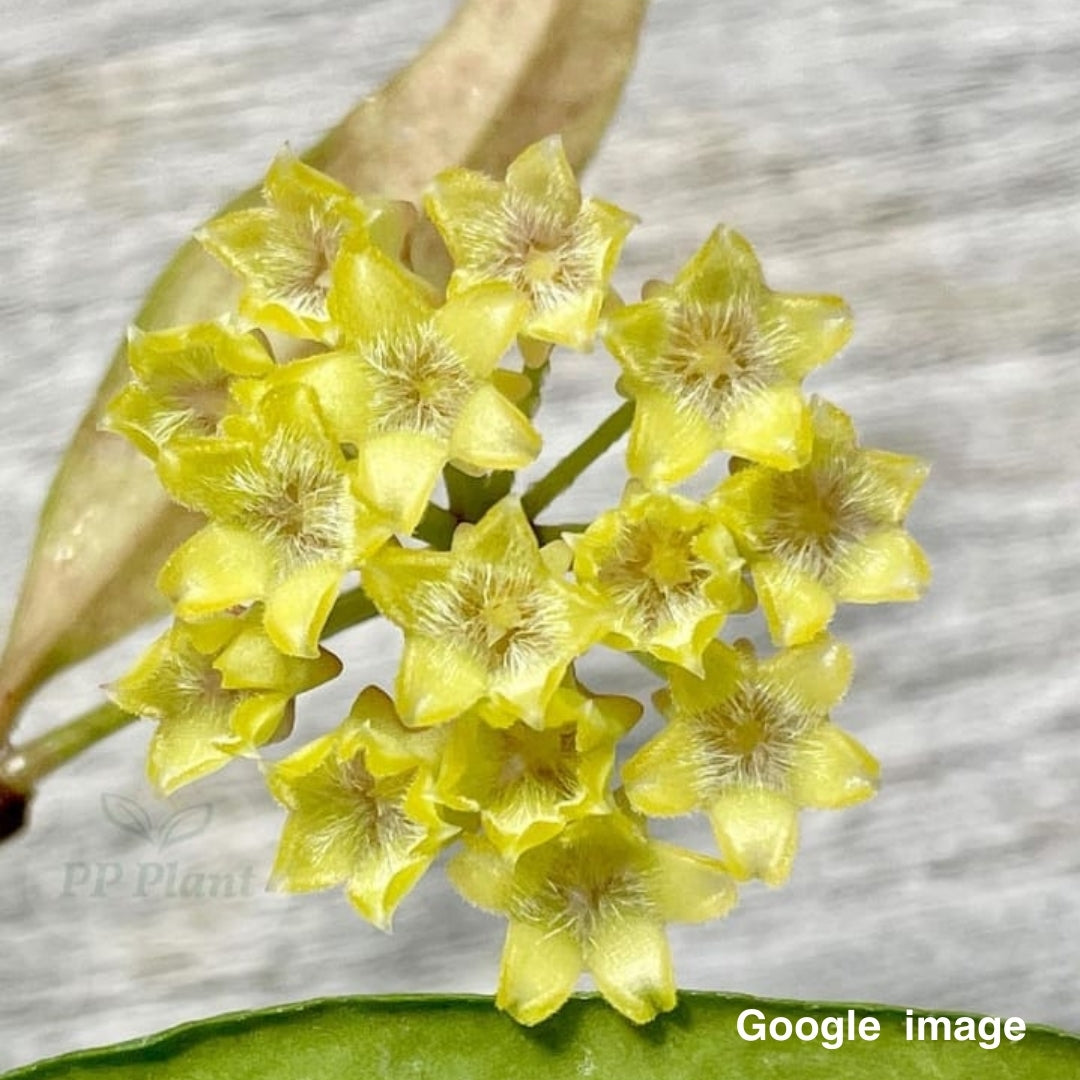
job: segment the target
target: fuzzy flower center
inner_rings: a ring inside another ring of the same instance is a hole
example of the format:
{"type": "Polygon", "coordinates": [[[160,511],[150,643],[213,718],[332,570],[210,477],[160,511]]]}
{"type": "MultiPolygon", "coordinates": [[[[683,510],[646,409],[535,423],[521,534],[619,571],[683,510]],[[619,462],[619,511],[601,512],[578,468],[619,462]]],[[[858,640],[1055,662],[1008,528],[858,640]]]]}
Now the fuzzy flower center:
{"type": "Polygon", "coordinates": [[[722,422],[738,395],[775,382],[777,370],[775,343],[760,330],[752,309],[745,298],[734,298],[724,305],[674,304],[669,307],[669,347],[658,359],[654,377],[683,407],[693,409],[716,423],[722,422]]]}
{"type": "Polygon", "coordinates": [[[571,223],[564,222],[548,207],[525,201],[508,191],[504,202],[498,249],[488,270],[495,276],[509,281],[530,297],[536,311],[550,310],[582,291],[596,286],[597,280],[589,245],[571,223]]]}
{"type": "Polygon", "coordinates": [[[692,546],[699,530],[670,528],[654,518],[621,524],[612,556],[601,565],[598,574],[598,582],[615,597],[624,611],[635,613],[647,626],[653,627],[676,616],[677,610],[692,599],[709,573],[709,568],[694,552],[692,546]]]}
{"type": "Polygon", "coordinates": [[[404,809],[404,800],[413,777],[412,773],[376,779],[367,769],[361,756],[337,765],[336,782],[348,807],[347,818],[357,842],[365,848],[383,849],[389,847],[406,846],[423,831],[409,819],[404,809]]]}
{"type": "Polygon", "coordinates": [[[187,647],[171,653],[161,677],[162,689],[166,691],[173,704],[170,710],[178,716],[201,716],[212,715],[224,723],[244,696],[242,692],[225,689],[222,684],[222,674],[212,666],[212,658],[202,654],[193,648],[187,647]]]}
{"type": "Polygon", "coordinates": [[[232,477],[232,487],[241,497],[240,518],[243,523],[281,548],[288,561],[301,564],[340,554],[347,538],[351,511],[347,480],[333,460],[329,448],[320,446],[301,433],[284,429],[276,432],[264,448],[261,461],[245,463],[232,477]]]}
{"type": "Polygon", "coordinates": [[[499,732],[499,745],[495,758],[498,766],[493,785],[501,802],[506,803],[536,796],[563,801],[572,799],[577,789],[576,770],[578,759],[575,736],[572,729],[537,731],[521,723],[517,723],[510,728],[499,732]]]}
{"type": "Polygon", "coordinates": [[[840,459],[831,459],[823,464],[776,475],[773,482],[773,513],[765,541],[770,552],[783,562],[820,577],[826,576],[849,549],[860,541],[875,526],[874,493],[868,480],[853,472],[840,459]]]}
{"type": "Polygon", "coordinates": [[[222,373],[211,379],[192,383],[177,389],[173,395],[177,408],[182,414],[183,426],[189,429],[193,434],[212,435],[216,433],[221,420],[226,414],[229,402],[228,386],[230,381],[226,374],[222,373]]]}
{"type": "Polygon", "coordinates": [[[415,330],[392,339],[380,336],[362,358],[377,377],[371,408],[381,431],[410,431],[448,440],[456,421],[469,394],[476,389],[477,381],[430,324],[423,324],[415,330]]]}
{"type": "Polygon", "coordinates": [[[338,252],[344,228],[343,223],[328,220],[311,208],[307,212],[284,215],[279,219],[278,243],[268,244],[264,253],[265,276],[272,296],[303,314],[322,318],[326,316],[326,300],[330,285],[331,268],[338,252]]]}
{"type": "Polygon", "coordinates": [[[728,700],[694,718],[698,747],[704,767],[700,771],[701,794],[706,798],[731,785],[744,785],[782,791],[792,762],[794,747],[816,720],[779,691],[742,681],[728,700]]]}
{"type": "MultiPolygon", "coordinates": [[[[616,921],[657,917],[656,905],[651,893],[646,853],[613,838],[604,843],[600,837],[586,837],[579,843],[568,845],[548,864],[543,866],[543,880],[535,891],[521,897],[515,914],[521,919],[554,931],[570,932],[584,948],[591,944],[598,926],[616,921]]],[[[527,853],[522,858],[528,860],[532,857],[527,853]]]]}
{"type": "Polygon", "coordinates": [[[468,563],[455,568],[448,586],[432,590],[425,616],[425,631],[433,637],[452,636],[464,640],[472,652],[492,672],[516,672],[541,661],[553,651],[563,622],[552,598],[539,588],[529,572],[485,563],[468,563]]]}
{"type": "Polygon", "coordinates": [[[525,259],[523,267],[523,277],[534,287],[549,284],[555,280],[560,270],[560,264],[554,252],[533,246],[529,251],[525,259]]]}

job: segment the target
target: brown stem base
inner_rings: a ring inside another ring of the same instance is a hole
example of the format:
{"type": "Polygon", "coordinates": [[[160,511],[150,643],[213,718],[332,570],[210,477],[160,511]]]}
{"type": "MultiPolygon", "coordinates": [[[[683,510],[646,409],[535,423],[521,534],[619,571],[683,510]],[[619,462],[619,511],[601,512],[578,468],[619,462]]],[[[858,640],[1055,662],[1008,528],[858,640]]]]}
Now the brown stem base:
{"type": "Polygon", "coordinates": [[[22,829],[26,823],[29,800],[28,796],[12,788],[0,780],[0,842],[14,835],[22,829]]]}

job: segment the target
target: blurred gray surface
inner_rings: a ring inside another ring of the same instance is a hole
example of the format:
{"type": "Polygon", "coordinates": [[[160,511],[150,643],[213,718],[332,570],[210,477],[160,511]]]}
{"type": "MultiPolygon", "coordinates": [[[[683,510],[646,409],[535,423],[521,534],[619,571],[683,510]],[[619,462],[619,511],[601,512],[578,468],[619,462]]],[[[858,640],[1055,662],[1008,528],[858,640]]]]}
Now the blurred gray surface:
{"type": "MultiPolygon", "coordinates": [[[[856,686],[836,717],[882,759],[884,782],[880,797],[852,812],[804,816],[804,842],[790,885],[776,892],[751,886],[726,922],[673,931],[680,984],[777,996],[880,1001],[1008,1015],[1080,1029],[1080,663],[1080,267],[1080,135],[1080,13],[1061,0],[1036,0],[1022,9],[1000,2],[656,0],[627,97],[584,186],[641,214],[619,277],[627,292],[645,277],[669,275],[719,220],[740,228],[757,246],[774,287],[844,294],[859,319],[855,342],[811,384],[855,414],[867,443],[930,457],[935,469],[910,523],[935,563],[935,586],[922,605],[844,610],[835,628],[856,650],[856,686]]],[[[0,359],[0,619],[7,622],[50,473],[145,285],[186,232],[261,173],[284,141],[303,146],[404,61],[453,9],[449,0],[208,2],[0,0],[0,248],[4,270],[0,359]]],[[[460,903],[435,873],[403,904],[390,938],[366,926],[337,894],[289,898],[262,892],[280,821],[254,769],[241,764],[162,803],[142,779],[147,728],[137,725],[51,779],[35,804],[32,830],[0,851],[0,1066],[140,1034],[216,1012],[330,994],[494,989],[503,924],[460,903]],[[119,827],[102,806],[103,794],[135,800],[158,826],[179,809],[210,804],[209,827],[168,847],[119,827]],[[165,895],[168,865],[177,874],[233,875],[234,897],[165,895]],[[78,862],[103,875],[100,897],[79,878],[78,862]]],[[[611,361],[558,357],[542,422],[550,461],[610,409],[611,361]]],[[[309,732],[331,727],[363,681],[388,681],[398,637],[368,630],[342,644],[351,679],[316,696],[302,715],[309,732]]],[[[146,634],[58,680],[31,707],[26,733],[81,710],[147,639],[146,634]]],[[[621,469],[616,456],[587,474],[574,505],[594,509],[615,500],[621,469]]],[[[585,665],[596,684],[644,694],[649,682],[633,668],[600,658],[585,665]]]]}

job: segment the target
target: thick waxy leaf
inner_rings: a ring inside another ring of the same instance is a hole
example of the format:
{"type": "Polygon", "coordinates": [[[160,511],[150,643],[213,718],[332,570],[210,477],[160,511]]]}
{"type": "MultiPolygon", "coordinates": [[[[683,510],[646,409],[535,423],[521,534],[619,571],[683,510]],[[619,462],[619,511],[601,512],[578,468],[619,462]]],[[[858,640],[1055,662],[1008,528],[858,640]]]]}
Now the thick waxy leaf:
{"type": "MultiPolygon", "coordinates": [[[[526,145],[548,133],[562,131],[570,163],[579,168],[587,160],[607,124],[632,61],[647,0],[607,0],[602,4],[581,4],[574,0],[532,0],[527,4],[508,4],[501,0],[465,0],[453,21],[413,64],[347,116],[305,159],[357,191],[415,199],[433,174],[455,163],[500,172],[526,145]]],[[[117,353],[63,460],[42,515],[38,536],[0,668],[0,743],[24,699],[53,672],[105,646],[164,608],[152,582],[166,555],[196,528],[197,520],[168,503],[147,463],[119,437],[96,430],[103,408],[128,376],[123,347],[117,353]]],[[[191,242],[183,246],[152,289],[135,322],[146,331],[213,318],[232,306],[239,290],[229,273],[191,242]]],[[[254,189],[233,202],[232,209],[258,201],[254,189]]]]}
{"type": "MultiPolygon", "coordinates": [[[[1004,1038],[1001,1018],[996,1049],[983,1048],[977,1040],[943,1041],[941,1021],[936,1041],[906,1041],[906,1009],[778,1001],[714,994],[682,993],[678,1007],[645,1027],[636,1028],[595,996],[573,998],[550,1022],[526,1030],[495,1010],[489,999],[466,997],[369,998],[330,999],[213,1019],[114,1047],[73,1054],[8,1073],[2,1080],[193,1080],[268,1080],[287,1077],[322,1080],[578,1080],[582,1077],[627,1080],[866,1080],[893,1077],[909,1080],[1059,1080],[1080,1075],[1080,1038],[1043,1028],[1030,1029],[1018,1043],[1004,1038]],[[739,1017],[747,1010],[758,1010],[742,1022],[751,1036],[759,1015],[789,1031],[787,1041],[745,1041],[739,1034],[739,1017]],[[803,1043],[790,1030],[795,1026],[808,1035],[812,1023],[822,1024],[826,1017],[840,1017],[840,1043],[830,1050],[820,1035],[803,1043]],[[860,1040],[858,1031],[871,1035],[874,1019],[881,1034],[873,1041],[860,1040]]],[[[989,1019],[985,1025],[987,1046],[994,1042],[989,1019]]],[[[917,1012],[912,1031],[919,1032],[917,1012]]]]}

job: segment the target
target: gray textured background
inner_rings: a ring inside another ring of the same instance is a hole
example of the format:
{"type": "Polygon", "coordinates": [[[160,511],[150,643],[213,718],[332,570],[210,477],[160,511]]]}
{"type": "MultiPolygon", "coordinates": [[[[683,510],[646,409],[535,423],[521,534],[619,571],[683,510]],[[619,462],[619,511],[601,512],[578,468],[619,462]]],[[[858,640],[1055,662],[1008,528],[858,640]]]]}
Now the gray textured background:
{"type": "MultiPolygon", "coordinates": [[[[882,759],[885,783],[878,799],[851,812],[805,816],[804,847],[786,889],[748,888],[728,921],[674,932],[681,984],[784,996],[882,1001],[1010,1015],[1080,1029],[1080,734],[1078,730],[1080,607],[1080,363],[1077,172],[1080,162],[1080,13],[1063,0],[1000,2],[657,0],[625,102],[585,186],[640,213],[619,280],[671,273],[719,220],[738,226],[757,245],[775,287],[841,292],[858,314],[855,342],[812,383],[856,415],[867,443],[930,457],[935,470],[911,522],[935,562],[935,586],[921,606],[844,610],[836,628],[857,650],[856,686],[837,717],[882,759]]],[[[123,0],[0,1],[0,246],[4,270],[0,364],[0,618],[8,618],[47,482],[112,347],[148,282],[186,231],[259,175],[286,138],[301,147],[406,59],[453,9],[449,0],[356,3],[123,0]]],[[[493,989],[502,924],[457,902],[436,873],[402,906],[392,938],[366,927],[339,895],[187,900],[132,895],[141,862],[265,879],[280,819],[252,770],[241,765],[165,803],[154,800],[141,774],[147,730],[137,725],[58,775],[41,792],[30,833],[0,850],[0,1068],[217,1012],[332,993],[493,989]],[[106,792],[137,800],[158,824],[177,808],[211,804],[207,831],[163,851],[107,820],[100,802],[106,792]],[[66,865],[114,862],[125,877],[109,896],[63,895],[66,865]]],[[[607,410],[612,365],[601,357],[558,364],[544,421],[551,457],[607,410]]],[[[342,647],[354,681],[321,696],[304,714],[309,731],[330,727],[362,680],[387,679],[396,635],[365,632],[342,647]]],[[[99,683],[121,671],[139,643],[131,643],[64,677],[39,698],[27,719],[27,732],[86,707],[99,683]]],[[[620,481],[616,458],[587,475],[580,505],[610,503],[620,481]]],[[[645,691],[644,675],[609,661],[587,665],[600,685],[645,691]]]]}

